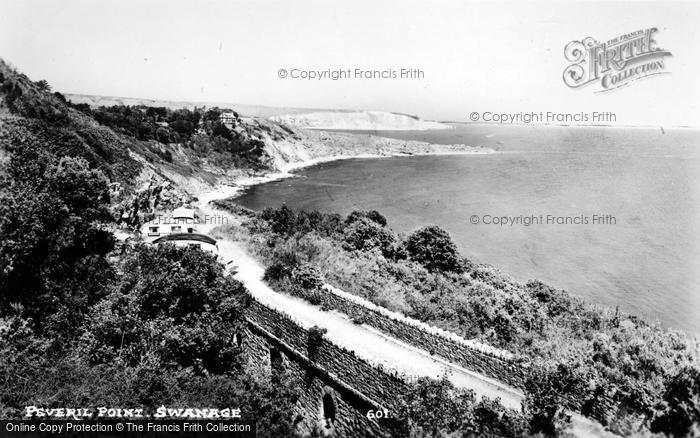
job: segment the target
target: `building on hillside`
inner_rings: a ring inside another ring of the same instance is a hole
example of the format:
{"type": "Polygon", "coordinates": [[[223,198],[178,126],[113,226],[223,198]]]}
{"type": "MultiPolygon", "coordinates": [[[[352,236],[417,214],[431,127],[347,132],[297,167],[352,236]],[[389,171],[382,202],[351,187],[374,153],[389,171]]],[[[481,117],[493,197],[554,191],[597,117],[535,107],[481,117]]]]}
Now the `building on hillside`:
{"type": "Polygon", "coordinates": [[[194,209],[181,208],[175,209],[171,215],[159,215],[154,219],[144,225],[142,233],[149,238],[156,238],[175,233],[197,233],[197,221],[195,216],[194,209]]]}
{"type": "Polygon", "coordinates": [[[234,112],[230,111],[225,111],[220,114],[220,119],[221,123],[225,125],[228,129],[232,129],[235,125],[236,119],[236,115],[234,112]]]}
{"type": "Polygon", "coordinates": [[[194,232],[184,232],[180,233],[170,233],[157,238],[152,243],[157,245],[158,244],[169,243],[178,246],[196,246],[217,256],[219,256],[217,241],[211,237],[206,235],[194,232]]]}

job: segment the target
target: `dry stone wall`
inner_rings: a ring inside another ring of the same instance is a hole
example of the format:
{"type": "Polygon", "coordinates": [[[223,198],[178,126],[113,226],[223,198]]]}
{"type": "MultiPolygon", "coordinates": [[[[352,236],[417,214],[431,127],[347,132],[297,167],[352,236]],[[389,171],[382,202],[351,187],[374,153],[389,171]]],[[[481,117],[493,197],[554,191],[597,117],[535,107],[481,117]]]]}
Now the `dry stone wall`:
{"type": "Polygon", "coordinates": [[[325,286],[320,293],[315,293],[315,299],[320,301],[320,307],[336,310],[347,315],[356,322],[366,324],[412,346],[422,349],[453,363],[468,369],[493,378],[517,388],[523,388],[527,370],[527,363],[525,359],[514,354],[475,341],[467,340],[451,332],[446,331],[381,307],[359,297],[329,286],[325,286]]]}

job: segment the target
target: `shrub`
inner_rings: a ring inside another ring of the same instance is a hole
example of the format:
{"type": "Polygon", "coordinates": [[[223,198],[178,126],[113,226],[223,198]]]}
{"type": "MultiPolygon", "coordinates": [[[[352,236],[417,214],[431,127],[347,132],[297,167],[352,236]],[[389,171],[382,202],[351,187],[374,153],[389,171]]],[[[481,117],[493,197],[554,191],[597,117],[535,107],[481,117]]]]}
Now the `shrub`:
{"type": "Polygon", "coordinates": [[[571,306],[572,300],[566,292],[562,290],[558,290],[537,280],[531,280],[527,283],[526,287],[530,294],[541,303],[546,305],[547,311],[550,316],[555,317],[567,312],[571,306]]]}
{"type": "Polygon", "coordinates": [[[663,433],[680,437],[700,432],[700,369],[688,366],[683,368],[667,381],[663,398],[665,406],[660,414],[652,423],[651,428],[652,432],[663,433]]]}
{"type": "Polygon", "coordinates": [[[321,236],[332,236],[343,231],[344,225],[340,215],[323,213],[316,211],[307,212],[302,210],[297,213],[297,227],[296,231],[303,234],[314,232],[318,233],[321,236]]]}
{"type": "Polygon", "coordinates": [[[291,279],[294,284],[306,290],[312,291],[317,290],[323,285],[323,280],[318,270],[308,263],[304,263],[292,269],[291,279]]]}
{"type": "Polygon", "coordinates": [[[447,232],[435,225],[431,225],[420,229],[412,233],[406,240],[404,246],[411,259],[425,266],[429,271],[462,272],[464,268],[463,260],[459,254],[456,246],[447,232]]]}
{"type": "Polygon", "coordinates": [[[260,218],[268,223],[272,232],[285,236],[290,236],[297,233],[304,234],[315,232],[322,236],[333,236],[343,231],[344,225],[339,215],[335,214],[327,214],[316,211],[309,212],[303,211],[297,212],[284,205],[277,209],[271,208],[266,208],[260,214],[260,218]]]}
{"type": "Polygon", "coordinates": [[[579,402],[570,398],[571,393],[585,393],[589,382],[585,375],[585,368],[579,364],[569,363],[560,363],[555,365],[547,364],[538,364],[532,367],[525,383],[526,397],[524,409],[529,418],[530,428],[533,433],[543,433],[547,435],[554,435],[560,433],[570,419],[565,410],[577,410],[581,407],[579,402]]]}
{"type": "Polygon", "coordinates": [[[113,276],[105,255],[114,247],[114,237],[103,226],[113,220],[108,210],[109,196],[108,181],[100,171],[90,169],[88,163],[83,159],[65,157],[58,159],[43,151],[40,144],[30,143],[15,146],[8,170],[11,178],[10,184],[0,195],[0,305],[16,302],[22,303],[36,324],[50,326],[59,331],[71,331],[80,322],[88,307],[104,295],[105,286],[113,276]]]}
{"type": "Polygon", "coordinates": [[[322,345],[323,337],[327,331],[327,329],[318,327],[319,326],[313,326],[308,330],[307,341],[307,352],[310,360],[315,360],[318,348],[322,345]]]}
{"type": "Polygon", "coordinates": [[[508,436],[513,437],[528,436],[528,429],[523,415],[515,411],[504,408],[498,400],[493,401],[486,399],[477,402],[473,390],[460,390],[454,387],[450,381],[444,376],[440,381],[421,377],[409,390],[405,398],[405,407],[400,415],[406,419],[409,430],[405,435],[413,437],[482,436],[508,436]]]}
{"type": "Polygon", "coordinates": [[[117,358],[135,366],[143,356],[154,353],[162,359],[161,367],[192,367],[197,372],[221,372],[235,368],[238,350],[230,335],[242,321],[243,310],[247,302],[247,293],[240,282],[224,276],[223,268],[212,255],[195,247],[177,247],[170,245],[150,246],[140,245],[123,262],[122,270],[125,274],[115,291],[94,307],[81,342],[83,352],[95,363],[107,363],[117,358]]]}
{"type": "Polygon", "coordinates": [[[392,232],[376,223],[365,218],[361,218],[352,222],[344,231],[344,248],[351,250],[368,251],[377,250],[386,257],[392,256],[396,239],[392,232]]]}
{"type": "Polygon", "coordinates": [[[285,205],[282,205],[279,209],[269,208],[264,209],[261,214],[261,218],[269,223],[272,231],[277,234],[288,235],[294,234],[296,230],[296,213],[285,205]]]}
{"type": "Polygon", "coordinates": [[[282,263],[278,262],[275,262],[266,268],[263,276],[263,280],[267,282],[276,281],[287,279],[291,277],[292,268],[282,263]]]}
{"type": "Polygon", "coordinates": [[[382,227],[385,227],[387,224],[387,220],[382,214],[375,210],[365,211],[361,211],[355,210],[348,215],[345,221],[346,224],[351,224],[360,219],[365,218],[377,224],[382,227]]]}

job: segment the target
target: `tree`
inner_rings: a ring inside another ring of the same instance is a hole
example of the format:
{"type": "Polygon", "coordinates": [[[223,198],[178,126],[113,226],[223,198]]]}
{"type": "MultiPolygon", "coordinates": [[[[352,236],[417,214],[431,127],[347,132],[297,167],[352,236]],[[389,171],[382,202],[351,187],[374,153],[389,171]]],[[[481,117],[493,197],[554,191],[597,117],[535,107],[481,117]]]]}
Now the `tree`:
{"type": "Polygon", "coordinates": [[[51,92],[51,87],[48,81],[41,79],[43,80],[36,81],[35,84],[41,91],[51,92]]]}
{"type": "Polygon", "coordinates": [[[464,268],[464,262],[459,254],[456,246],[447,232],[439,227],[434,225],[430,225],[413,232],[405,241],[404,246],[411,259],[421,264],[427,269],[432,272],[436,271],[451,272],[463,272],[464,268]]]}
{"type": "Polygon", "coordinates": [[[580,410],[580,402],[571,398],[571,394],[580,394],[586,392],[590,379],[585,374],[585,367],[578,363],[572,362],[562,362],[560,363],[545,363],[532,366],[525,384],[526,399],[524,405],[524,410],[529,418],[531,433],[542,433],[546,435],[557,435],[570,420],[566,410],[580,410]]]}
{"type": "Polygon", "coordinates": [[[291,235],[296,232],[297,224],[297,216],[296,212],[285,205],[282,205],[279,209],[269,208],[264,209],[261,214],[261,218],[269,223],[273,232],[278,234],[287,235],[291,235]]]}
{"type": "Polygon", "coordinates": [[[248,300],[247,292],[241,283],[224,274],[224,268],[213,255],[192,246],[183,248],[170,245],[148,246],[140,245],[125,259],[121,268],[124,275],[114,291],[93,308],[82,343],[84,353],[96,363],[109,363],[118,357],[134,366],[144,357],[154,354],[161,358],[163,367],[173,366],[192,367],[197,372],[213,372],[218,373],[237,368],[238,348],[231,335],[243,321],[243,312],[248,300]]]}
{"type": "Polygon", "coordinates": [[[85,159],[64,157],[57,159],[44,151],[41,144],[32,141],[15,145],[9,167],[9,185],[0,195],[0,304],[21,303],[27,310],[27,314],[38,323],[52,323],[68,330],[77,324],[89,305],[97,301],[104,293],[104,287],[113,275],[105,256],[114,247],[114,237],[103,226],[113,220],[108,210],[109,200],[108,181],[100,171],[90,169],[85,159]]]}
{"type": "Polygon", "coordinates": [[[377,249],[386,257],[391,257],[396,243],[396,239],[392,232],[373,221],[366,218],[361,218],[354,221],[344,229],[344,248],[352,250],[369,251],[377,249]]]}
{"type": "Polygon", "coordinates": [[[166,118],[168,112],[167,108],[163,107],[148,107],[146,110],[146,114],[153,122],[157,122],[162,120],[166,118]]]}
{"type": "Polygon", "coordinates": [[[233,138],[232,132],[222,123],[218,122],[214,122],[212,132],[212,136],[217,137],[221,137],[227,140],[232,140],[233,138]]]}
{"type": "Polygon", "coordinates": [[[387,220],[382,214],[375,210],[363,211],[355,210],[348,215],[346,219],[346,224],[350,224],[362,218],[366,218],[370,220],[383,227],[387,226],[387,220]]]}

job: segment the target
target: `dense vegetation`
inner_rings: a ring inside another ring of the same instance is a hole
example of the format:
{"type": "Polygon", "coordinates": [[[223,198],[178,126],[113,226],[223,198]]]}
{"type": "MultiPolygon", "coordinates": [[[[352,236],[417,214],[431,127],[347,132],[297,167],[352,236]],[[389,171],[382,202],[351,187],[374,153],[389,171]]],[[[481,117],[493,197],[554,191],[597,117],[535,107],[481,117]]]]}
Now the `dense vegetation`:
{"type": "MultiPolygon", "coordinates": [[[[264,143],[255,129],[266,129],[263,125],[256,126],[243,123],[235,111],[217,108],[171,109],[164,107],[130,106],[120,105],[92,108],[86,104],[72,104],[68,102],[71,106],[117,132],[142,141],[152,141],[164,145],[177,144],[183,146],[199,157],[215,155],[227,164],[242,168],[259,168],[265,166],[265,158],[264,143]],[[230,123],[226,124],[220,119],[223,113],[231,115],[230,123]]],[[[170,162],[173,160],[172,152],[166,149],[161,156],[170,162]]],[[[267,129],[267,133],[274,134],[271,130],[267,129]]],[[[286,134],[295,134],[289,130],[286,134]]]]}
{"type": "Polygon", "coordinates": [[[255,120],[243,122],[234,111],[230,129],[221,122],[220,116],[224,109],[214,108],[177,109],[119,105],[108,107],[91,108],[85,104],[72,104],[60,92],[52,92],[46,81],[32,81],[25,75],[12,68],[0,59],[0,115],[10,112],[14,117],[5,116],[0,127],[0,138],[10,134],[40,141],[58,156],[81,157],[88,161],[90,167],[101,171],[111,181],[131,189],[144,166],[132,153],[138,154],[154,166],[156,173],[165,168],[167,174],[174,173],[189,177],[195,175],[211,181],[212,170],[223,173],[232,168],[260,170],[268,167],[270,163],[264,149],[264,137],[279,139],[291,137],[298,138],[296,133],[287,128],[255,120]]]}
{"type": "MultiPolygon", "coordinates": [[[[209,254],[196,248],[119,243],[109,229],[114,225],[112,187],[118,181],[129,187],[142,167],[129,153],[134,150],[151,162],[170,161],[164,143],[181,142],[215,158],[221,156],[207,148],[221,146],[222,154],[237,154],[236,144],[248,134],[221,129],[217,112],[194,112],[122,107],[77,110],[44,81],[33,81],[0,63],[0,291],[0,418],[19,418],[25,405],[39,405],[49,407],[83,406],[178,407],[241,407],[244,416],[257,419],[259,436],[295,436],[298,418],[295,406],[303,384],[279,369],[271,375],[247,360],[239,341],[249,296],[243,285],[224,274],[223,267],[209,254]],[[153,129],[152,122],[165,121],[168,125],[153,129]]],[[[423,380],[408,395],[399,436],[435,436],[489,432],[499,435],[522,435],[520,416],[489,401],[476,402],[472,393],[455,390],[447,381],[423,380]],[[430,415],[436,403],[450,406],[440,418],[430,415]]],[[[377,228],[386,226],[383,216],[370,213],[349,221],[348,246],[384,247],[390,256],[402,250],[390,232],[371,240],[377,228]]],[[[318,219],[331,231],[347,227],[338,218],[319,215],[309,218],[308,231],[319,228],[318,219]]],[[[318,272],[298,268],[293,276],[306,287],[318,287],[318,272]]],[[[312,357],[324,330],[310,331],[308,353],[312,357]]]]}
{"type": "Polygon", "coordinates": [[[160,149],[110,129],[71,107],[59,93],[52,93],[46,81],[34,82],[0,62],[0,383],[0,418],[20,418],[22,407],[35,404],[50,407],[83,406],[131,406],[152,409],[161,405],[177,407],[240,407],[245,417],[256,417],[260,436],[294,436],[297,419],[294,408],[299,383],[283,373],[276,376],[276,384],[255,364],[247,363],[233,334],[240,330],[249,297],[242,284],[224,275],[223,267],[211,255],[195,248],[153,247],[118,243],[110,231],[115,219],[110,212],[112,185],[118,181],[128,188],[143,167],[129,155],[133,150],[155,163],[160,149]]]}
{"type": "Polygon", "coordinates": [[[256,417],[261,436],[292,436],[296,420],[294,412],[298,383],[282,374],[274,385],[259,369],[245,361],[232,334],[239,332],[249,297],[243,285],[224,274],[223,266],[212,255],[193,247],[124,245],[114,252],[115,240],[106,227],[111,221],[107,178],[82,159],[54,155],[32,140],[0,145],[11,154],[0,190],[0,377],[0,412],[4,418],[21,416],[20,408],[27,405],[64,406],[141,406],[152,409],[160,405],[240,407],[245,414],[256,417]]]}
{"type": "Polygon", "coordinates": [[[277,289],[293,293],[296,287],[323,293],[317,285],[327,282],[388,308],[470,338],[474,338],[528,357],[533,361],[528,381],[526,410],[529,432],[556,433],[567,420],[563,410],[577,411],[595,419],[615,432],[628,435],[651,431],[683,436],[697,430],[700,419],[700,400],[697,346],[681,334],[610,309],[595,307],[563,291],[534,280],[522,285],[488,266],[477,265],[463,258],[447,233],[435,226],[424,227],[406,236],[399,236],[386,227],[386,219],[377,212],[354,212],[345,219],[336,214],[296,211],[285,207],[268,209],[248,219],[245,229],[235,231],[267,264],[266,278],[277,289]]]}
{"type": "Polygon", "coordinates": [[[485,399],[477,401],[472,391],[458,390],[445,378],[438,381],[422,378],[415,383],[415,388],[407,397],[405,411],[401,414],[411,419],[408,425],[408,435],[414,437],[473,436],[498,436],[517,437],[530,435],[529,429],[524,417],[518,413],[504,408],[499,402],[485,399]]]}

